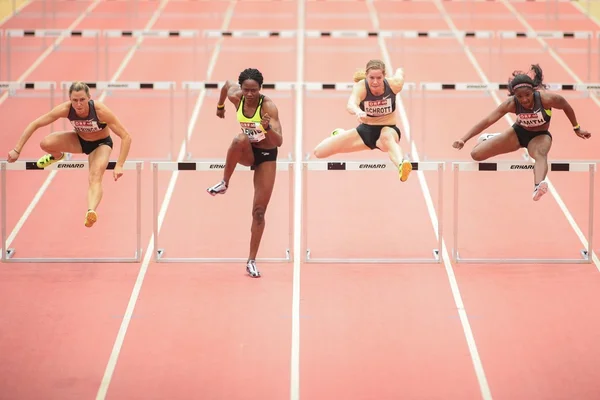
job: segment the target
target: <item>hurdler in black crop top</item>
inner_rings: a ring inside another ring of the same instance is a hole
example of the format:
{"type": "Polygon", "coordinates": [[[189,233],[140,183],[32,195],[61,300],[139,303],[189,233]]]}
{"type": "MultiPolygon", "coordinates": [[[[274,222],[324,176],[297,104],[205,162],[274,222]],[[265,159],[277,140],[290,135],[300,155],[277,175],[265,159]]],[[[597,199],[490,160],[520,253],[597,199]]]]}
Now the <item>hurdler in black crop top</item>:
{"type": "Polygon", "coordinates": [[[77,116],[75,109],[71,106],[69,112],[68,119],[76,132],[87,133],[93,133],[102,131],[107,125],[106,123],[100,122],[98,118],[93,100],[89,100],[89,114],[85,117],[81,117],[77,116]]]}
{"type": "Polygon", "coordinates": [[[365,79],[365,85],[367,94],[364,100],[360,104],[360,109],[366,112],[367,116],[374,117],[379,117],[391,114],[395,111],[396,105],[396,97],[386,79],[384,79],[384,93],[377,96],[373,95],[369,88],[367,81],[365,79]]]}

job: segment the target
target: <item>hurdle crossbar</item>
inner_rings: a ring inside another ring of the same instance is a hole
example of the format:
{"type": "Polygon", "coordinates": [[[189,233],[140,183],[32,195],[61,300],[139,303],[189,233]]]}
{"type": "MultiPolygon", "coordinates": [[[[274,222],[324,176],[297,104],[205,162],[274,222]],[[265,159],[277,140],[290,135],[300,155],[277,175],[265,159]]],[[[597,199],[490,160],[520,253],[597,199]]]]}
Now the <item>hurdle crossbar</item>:
{"type": "Polygon", "coordinates": [[[523,171],[532,171],[535,165],[531,162],[511,161],[500,161],[498,162],[453,162],[453,214],[453,243],[452,256],[455,262],[460,263],[489,264],[579,264],[592,262],[593,242],[594,196],[594,179],[596,168],[596,162],[549,162],[549,172],[589,172],[589,183],[588,188],[589,194],[588,217],[588,239],[587,248],[580,250],[580,258],[464,258],[460,257],[459,250],[459,237],[458,233],[459,219],[459,171],[479,172],[500,171],[508,172],[523,171]]]}
{"type": "MultiPolygon", "coordinates": [[[[498,31],[497,36],[501,39],[499,45],[499,51],[500,57],[503,57],[504,48],[503,43],[503,39],[537,39],[541,41],[545,39],[569,39],[578,40],[587,39],[587,50],[586,48],[588,72],[587,79],[591,79],[592,39],[595,33],[591,31],[539,31],[535,30],[533,31],[498,31]]],[[[547,50],[548,45],[544,42],[541,50],[547,50]]]]}
{"type": "MultiPolygon", "coordinates": [[[[130,30],[108,29],[103,31],[105,39],[104,54],[105,52],[105,76],[109,78],[110,59],[110,55],[115,52],[116,46],[110,43],[110,39],[119,38],[137,38],[138,40],[145,39],[191,39],[192,65],[192,73],[197,74],[199,38],[201,35],[201,30],[185,29],[180,30],[164,29],[136,29],[130,30]]],[[[138,42],[137,44],[125,46],[127,48],[134,46],[140,46],[138,42]]],[[[163,47],[158,50],[164,54],[165,48],[163,47]]],[[[145,46],[140,49],[150,49],[150,46],[145,46]]],[[[169,41],[169,46],[173,43],[169,41]]]]}
{"type": "MultiPolygon", "coordinates": [[[[173,160],[173,153],[175,126],[175,106],[174,102],[176,82],[172,81],[143,82],[129,81],[99,81],[97,82],[85,82],[91,89],[104,90],[110,94],[113,90],[133,91],[137,90],[142,91],[148,90],[165,91],[169,91],[169,146],[167,159],[173,160]]],[[[69,88],[73,82],[67,81],[62,81],[61,86],[65,100],[68,99],[68,92],[69,88]]],[[[66,130],[66,120],[64,120],[65,128],[66,130]]]]}
{"type": "MultiPolygon", "coordinates": [[[[55,94],[56,86],[56,82],[48,81],[25,82],[19,81],[0,81],[0,94],[4,91],[8,92],[9,96],[15,96],[17,91],[22,90],[48,90],[49,94],[48,94],[50,105],[50,109],[54,109],[55,94]]],[[[54,122],[49,125],[50,130],[54,130],[54,122]]]]}
{"type": "Polygon", "coordinates": [[[345,258],[338,257],[332,258],[326,258],[314,257],[309,245],[308,238],[307,210],[308,198],[307,171],[382,171],[397,168],[388,160],[364,160],[342,161],[308,161],[303,161],[303,203],[302,208],[304,231],[304,242],[306,247],[305,260],[306,263],[341,264],[437,264],[441,263],[441,258],[439,252],[442,247],[443,219],[443,172],[445,168],[445,163],[441,161],[421,162],[412,162],[413,172],[428,171],[438,171],[438,195],[437,204],[439,217],[437,227],[438,248],[432,249],[433,257],[429,258],[345,258]]]}
{"type": "MultiPolygon", "coordinates": [[[[159,171],[169,171],[173,172],[188,171],[210,171],[223,170],[225,166],[225,160],[214,160],[210,161],[151,162],[151,167],[153,175],[153,228],[154,258],[155,262],[174,263],[238,263],[247,261],[247,257],[214,258],[200,257],[165,257],[166,249],[159,247],[159,234],[161,223],[158,196],[158,177],[159,171]]],[[[289,262],[292,260],[291,252],[293,240],[293,214],[291,211],[293,208],[293,162],[289,160],[284,161],[277,161],[277,171],[289,171],[289,202],[290,210],[288,240],[288,246],[285,250],[284,255],[280,258],[257,258],[256,262],[272,262],[276,263],[289,262]]],[[[254,171],[255,167],[248,167],[238,164],[235,169],[237,171],[254,171]]]]}
{"type": "Polygon", "coordinates": [[[11,44],[11,38],[22,38],[26,37],[45,38],[53,38],[58,41],[51,47],[54,49],[59,48],[58,44],[63,40],[70,37],[75,38],[95,38],[95,45],[96,61],[95,65],[96,71],[96,78],[99,79],[99,66],[100,38],[101,31],[96,29],[85,29],[81,30],[63,29],[8,29],[4,31],[6,36],[7,70],[7,79],[11,80],[11,55],[15,55],[11,44]]]}
{"type": "MultiPolygon", "coordinates": [[[[2,239],[2,262],[45,263],[120,263],[137,262],[141,261],[142,250],[141,241],[141,172],[143,168],[143,161],[126,161],[123,166],[123,170],[136,170],[136,248],[132,257],[114,257],[102,258],[98,257],[84,258],[48,258],[44,257],[36,258],[15,258],[16,249],[7,247],[11,244],[7,241],[7,226],[6,218],[7,192],[6,187],[7,175],[7,171],[11,170],[28,171],[64,171],[85,170],[89,168],[89,162],[86,160],[70,160],[68,161],[61,161],[44,168],[38,168],[36,161],[17,161],[13,163],[9,163],[5,161],[0,161],[0,187],[2,203],[1,207],[2,221],[1,231],[2,239]]],[[[106,170],[114,170],[117,161],[110,161],[107,166],[106,170]]]]}

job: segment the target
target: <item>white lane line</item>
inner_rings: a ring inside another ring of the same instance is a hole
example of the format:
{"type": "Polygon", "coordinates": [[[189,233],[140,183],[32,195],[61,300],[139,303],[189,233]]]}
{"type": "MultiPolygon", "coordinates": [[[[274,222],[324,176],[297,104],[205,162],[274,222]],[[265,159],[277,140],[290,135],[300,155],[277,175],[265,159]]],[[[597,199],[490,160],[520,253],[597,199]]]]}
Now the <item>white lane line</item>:
{"type": "MultiPolygon", "coordinates": [[[[152,235],[146,250],[144,258],[133,289],[109,359],[95,400],[101,400],[105,399],[118,359],[127,331],[130,322],[151,260],[152,260],[154,249],[154,236],[152,235]]],[[[174,171],[171,177],[160,210],[158,218],[158,231],[160,232],[179,174],[179,171],[174,171]]],[[[222,37],[215,47],[209,64],[206,79],[209,80],[215,67],[218,56],[221,47],[222,37]]],[[[199,116],[199,112],[206,92],[202,90],[190,120],[190,126],[194,126],[199,116]]],[[[230,3],[225,15],[221,30],[228,29],[234,10],[236,2],[233,0],[230,3]]],[[[181,145],[177,161],[183,161],[187,153],[185,139],[181,145]]],[[[188,133],[191,139],[193,130],[189,128],[188,133]]]]}

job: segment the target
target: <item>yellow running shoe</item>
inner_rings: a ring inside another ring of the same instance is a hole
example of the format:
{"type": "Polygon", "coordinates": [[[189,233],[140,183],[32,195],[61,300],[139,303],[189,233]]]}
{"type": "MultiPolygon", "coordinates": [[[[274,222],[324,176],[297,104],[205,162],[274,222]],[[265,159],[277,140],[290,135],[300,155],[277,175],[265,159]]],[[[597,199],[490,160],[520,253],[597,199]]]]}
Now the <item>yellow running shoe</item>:
{"type": "Polygon", "coordinates": [[[93,225],[97,220],[97,213],[93,210],[88,210],[86,214],[85,225],[87,227],[92,227],[93,225]]]}
{"type": "Polygon", "coordinates": [[[60,158],[56,159],[51,155],[47,154],[41,157],[37,162],[38,169],[39,168],[43,168],[47,167],[52,164],[60,161],[64,159],[65,157],[65,153],[63,152],[60,158]]]}
{"type": "Polygon", "coordinates": [[[411,162],[407,160],[403,160],[399,168],[400,182],[404,182],[408,179],[409,175],[412,170],[412,164],[411,162]]]}

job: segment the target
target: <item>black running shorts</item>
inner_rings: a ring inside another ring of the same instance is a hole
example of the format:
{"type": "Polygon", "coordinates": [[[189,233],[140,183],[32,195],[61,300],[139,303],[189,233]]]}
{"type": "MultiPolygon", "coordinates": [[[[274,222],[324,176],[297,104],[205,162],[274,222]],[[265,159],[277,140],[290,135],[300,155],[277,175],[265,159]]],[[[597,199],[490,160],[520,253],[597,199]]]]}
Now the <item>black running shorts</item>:
{"type": "Polygon", "coordinates": [[[398,139],[400,139],[401,135],[399,128],[395,125],[374,125],[360,124],[356,129],[358,133],[362,139],[365,145],[372,149],[377,148],[376,143],[379,138],[381,134],[381,130],[385,127],[390,127],[394,129],[398,134],[398,139]]]}

